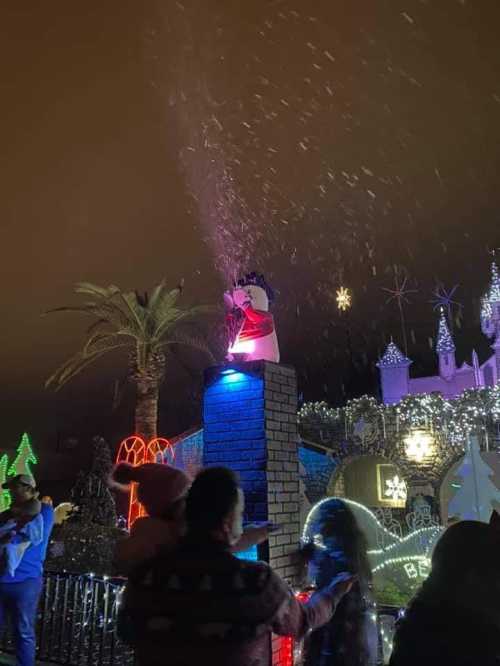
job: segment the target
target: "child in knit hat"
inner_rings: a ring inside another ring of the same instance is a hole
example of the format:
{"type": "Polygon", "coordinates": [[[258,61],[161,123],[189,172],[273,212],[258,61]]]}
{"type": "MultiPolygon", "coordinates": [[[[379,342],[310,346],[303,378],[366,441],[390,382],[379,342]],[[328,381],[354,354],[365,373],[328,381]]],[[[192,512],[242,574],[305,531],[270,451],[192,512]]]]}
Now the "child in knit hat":
{"type": "MultiPolygon", "coordinates": [[[[184,532],[184,500],[192,482],[191,478],[181,470],[169,465],[148,463],[135,467],[126,463],[120,463],[115,468],[111,476],[111,484],[121,490],[129,490],[132,483],[136,483],[138,499],[145,509],[148,515],[137,519],[132,525],[129,536],[117,544],[114,561],[117,571],[121,574],[126,575],[140,564],[155,556],[159,549],[172,548],[177,544],[184,532]]],[[[232,548],[236,552],[243,551],[266,540],[269,533],[277,528],[270,524],[257,527],[248,527],[237,544],[232,548]]]]}

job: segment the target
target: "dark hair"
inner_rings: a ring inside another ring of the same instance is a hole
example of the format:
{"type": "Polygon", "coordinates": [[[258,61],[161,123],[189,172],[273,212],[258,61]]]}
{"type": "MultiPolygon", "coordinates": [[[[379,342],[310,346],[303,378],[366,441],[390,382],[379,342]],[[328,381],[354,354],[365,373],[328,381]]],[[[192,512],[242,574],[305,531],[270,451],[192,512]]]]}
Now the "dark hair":
{"type": "Polygon", "coordinates": [[[307,643],[305,662],[306,666],[323,663],[323,650],[331,654],[332,663],[337,663],[337,658],[343,666],[358,666],[370,661],[366,653],[365,640],[367,609],[371,602],[371,582],[372,576],[367,554],[367,541],[355,518],[354,514],[347,503],[337,498],[331,498],[318,506],[310,526],[311,531],[323,540],[323,547],[317,547],[312,541],[301,551],[304,559],[314,564],[316,571],[316,584],[320,587],[327,586],[332,577],[343,570],[358,576],[358,580],[349,594],[341,600],[334,615],[328,624],[312,633],[307,643]]]}
{"type": "Polygon", "coordinates": [[[221,467],[213,467],[201,471],[196,477],[187,495],[186,502],[185,514],[188,531],[194,531],[207,533],[219,527],[225,518],[236,506],[238,499],[239,482],[234,472],[227,468],[221,467]]]}

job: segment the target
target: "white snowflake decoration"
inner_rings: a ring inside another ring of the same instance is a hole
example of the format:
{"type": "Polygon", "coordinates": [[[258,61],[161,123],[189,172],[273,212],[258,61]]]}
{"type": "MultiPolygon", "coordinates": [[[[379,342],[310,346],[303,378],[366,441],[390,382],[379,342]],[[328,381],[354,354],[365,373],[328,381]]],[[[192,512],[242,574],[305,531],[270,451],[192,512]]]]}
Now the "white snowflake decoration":
{"type": "Polygon", "coordinates": [[[405,481],[402,478],[401,480],[397,474],[391,479],[386,480],[386,486],[385,490],[384,495],[394,501],[401,500],[406,500],[407,496],[407,490],[405,481]]]}

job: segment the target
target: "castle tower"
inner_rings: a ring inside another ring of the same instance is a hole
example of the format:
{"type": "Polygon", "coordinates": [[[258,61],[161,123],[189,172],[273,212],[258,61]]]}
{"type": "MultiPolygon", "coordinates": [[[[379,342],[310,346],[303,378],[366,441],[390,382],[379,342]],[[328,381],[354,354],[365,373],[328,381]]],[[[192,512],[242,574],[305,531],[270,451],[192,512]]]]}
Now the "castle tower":
{"type": "Polygon", "coordinates": [[[382,392],[382,399],[385,404],[393,404],[398,402],[405,396],[409,394],[409,367],[412,361],[406,357],[392,340],[388,345],[384,354],[377,364],[380,372],[380,380],[382,392]]]}
{"type": "Polygon", "coordinates": [[[437,339],[436,350],[439,360],[439,373],[442,378],[449,381],[454,377],[456,370],[455,346],[446,321],[445,316],[443,311],[441,311],[437,339]]]}
{"type": "Polygon", "coordinates": [[[492,261],[491,270],[491,277],[490,286],[488,291],[482,300],[481,319],[481,325],[483,333],[488,337],[493,339],[492,347],[494,351],[496,360],[496,371],[497,382],[500,377],[500,274],[496,263],[492,261]]]}

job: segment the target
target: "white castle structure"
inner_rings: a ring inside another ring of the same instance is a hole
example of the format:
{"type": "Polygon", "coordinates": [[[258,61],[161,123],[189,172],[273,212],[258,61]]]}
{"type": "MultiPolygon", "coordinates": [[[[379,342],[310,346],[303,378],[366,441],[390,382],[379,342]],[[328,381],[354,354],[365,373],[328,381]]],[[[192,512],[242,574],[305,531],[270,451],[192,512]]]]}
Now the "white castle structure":
{"type": "Polygon", "coordinates": [[[384,354],[377,364],[379,369],[383,403],[388,404],[398,403],[406,395],[438,392],[446,399],[454,399],[466,389],[470,389],[495,385],[500,379],[500,277],[497,265],[494,261],[491,266],[491,279],[489,289],[482,299],[481,320],[482,331],[492,342],[493,354],[480,365],[475,349],[471,355],[471,363],[464,362],[461,366],[457,367],[455,355],[455,345],[443,311],[440,316],[436,346],[436,353],[438,357],[438,374],[431,376],[415,378],[410,378],[410,366],[412,361],[404,355],[393,341],[389,344],[384,354]]]}

